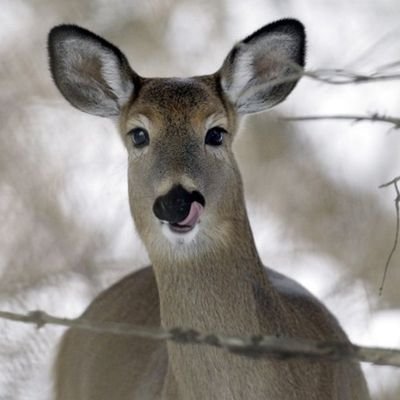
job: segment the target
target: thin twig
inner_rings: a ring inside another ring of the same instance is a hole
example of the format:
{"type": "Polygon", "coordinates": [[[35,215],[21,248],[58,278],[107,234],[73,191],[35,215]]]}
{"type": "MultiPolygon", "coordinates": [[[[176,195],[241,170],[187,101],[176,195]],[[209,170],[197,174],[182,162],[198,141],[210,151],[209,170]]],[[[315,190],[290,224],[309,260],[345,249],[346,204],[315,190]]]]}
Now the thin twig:
{"type": "Polygon", "coordinates": [[[396,80],[400,79],[400,73],[386,74],[381,74],[377,72],[369,74],[362,74],[340,69],[319,69],[321,70],[308,71],[304,71],[303,75],[312,79],[322,82],[336,85],[357,84],[377,82],[396,80]]]}
{"type": "Polygon", "coordinates": [[[87,330],[92,332],[127,335],[156,340],[169,340],[180,344],[203,345],[217,347],[236,354],[253,358],[272,357],[280,359],[297,358],[336,360],[349,360],[366,362],[378,365],[387,365],[400,367],[400,350],[360,346],[345,342],[319,341],[286,337],[253,335],[245,337],[232,336],[213,334],[204,334],[191,329],[185,329],[177,328],[169,330],[119,323],[90,321],[82,318],[72,319],[55,317],[41,311],[35,311],[28,314],[19,314],[0,310],[0,318],[15,321],[34,324],[39,328],[47,324],[64,326],[87,330]]]}
{"type": "Polygon", "coordinates": [[[281,61],[290,67],[294,72],[290,73],[287,77],[290,81],[296,80],[303,76],[315,80],[329,84],[338,85],[355,84],[376,82],[383,81],[400,80],[400,73],[382,73],[380,66],[373,72],[366,74],[338,68],[332,69],[324,69],[306,70],[298,64],[286,59],[281,61]]]}
{"type": "Polygon", "coordinates": [[[380,185],[378,188],[385,188],[395,184],[399,181],[400,181],[400,176],[398,176],[394,178],[390,181],[386,183],[380,185]]]}
{"type": "Polygon", "coordinates": [[[288,60],[283,61],[294,71],[282,78],[278,78],[269,82],[272,86],[283,83],[296,81],[302,77],[304,77],[324,83],[334,85],[360,84],[399,80],[400,80],[400,73],[382,73],[377,70],[368,74],[364,74],[342,69],[325,69],[305,70],[299,65],[288,60]]]}
{"type": "Polygon", "coordinates": [[[381,122],[391,124],[393,125],[393,129],[400,129],[400,118],[396,117],[386,116],[378,113],[374,113],[369,115],[324,115],[306,116],[302,116],[286,117],[282,119],[289,121],[308,121],[331,120],[342,120],[351,121],[355,123],[364,121],[375,122],[381,122]]]}
{"type": "Polygon", "coordinates": [[[400,80],[400,73],[396,73],[386,74],[382,73],[377,70],[369,74],[364,74],[342,69],[325,69],[305,70],[301,66],[286,59],[280,61],[286,66],[290,68],[289,72],[285,76],[273,79],[267,82],[254,83],[250,88],[246,88],[246,93],[248,95],[261,89],[266,90],[282,84],[296,82],[303,77],[308,78],[323,83],[334,85],[361,84],[398,80],[400,80]]]}
{"type": "Polygon", "coordinates": [[[381,296],[383,292],[383,289],[387,274],[392,258],[397,248],[399,239],[400,221],[400,193],[398,183],[400,180],[400,176],[388,182],[379,186],[379,188],[385,188],[393,185],[395,189],[396,193],[396,197],[394,201],[395,202],[396,216],[396,224],[395,237],[393,245],[390,253],[388,257],[385,265],[384,272],[379,290],[379,295],[381,296]]]}

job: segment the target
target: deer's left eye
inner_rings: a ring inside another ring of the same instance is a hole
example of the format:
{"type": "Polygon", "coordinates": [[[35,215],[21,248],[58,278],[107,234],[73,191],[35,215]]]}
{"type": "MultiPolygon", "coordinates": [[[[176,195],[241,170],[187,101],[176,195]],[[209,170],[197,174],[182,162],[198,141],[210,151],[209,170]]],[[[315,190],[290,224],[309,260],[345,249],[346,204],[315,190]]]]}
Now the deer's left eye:
{"type": "Polygon", "coordinates": [[[141,128],[137,127],[128,132],[129,137],[130,136],[134,146],[138,148],[141,148],[149,144],[149,135],[147,131],[143,128],[141,128]]]}
{"type": "Polygon", "coordinates": [[[223,128],[218,126],[212,128],[207,131],[205,139],[205,144],[213,146],[219,146],[223,143],[224,135],[227,131],[223,128]]]}

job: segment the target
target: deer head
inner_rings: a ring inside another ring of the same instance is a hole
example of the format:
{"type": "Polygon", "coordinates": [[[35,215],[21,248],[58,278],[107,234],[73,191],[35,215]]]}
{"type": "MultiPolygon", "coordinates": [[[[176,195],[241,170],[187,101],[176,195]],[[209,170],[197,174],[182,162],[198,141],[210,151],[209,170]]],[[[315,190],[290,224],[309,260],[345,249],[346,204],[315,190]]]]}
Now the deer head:
{"type": "Polygon", "coordinates": [[[169,254],[191,254],[223,243],[242,229],[247,219],[243,199],[241,178],[232,150],[232,143],[236,134],[240,117],[246,114],[267,110],[285,99],[298,81],[293,75],[304,65],[305,35],[302,23],[292,19],[284,19],[265,26],[235,45],[216,74],[186,78],[145,78],[138,75],[130,66],[126,58],[118,48],[89,31],[73,25],[63,25],[53,28],[49,37],[50,66],[54,81],[65,98],[75,107],[88,113],[116,120],[129,157],[128,180],[131,212],[139,232],[151,256],[164,257],[169,254]]]}

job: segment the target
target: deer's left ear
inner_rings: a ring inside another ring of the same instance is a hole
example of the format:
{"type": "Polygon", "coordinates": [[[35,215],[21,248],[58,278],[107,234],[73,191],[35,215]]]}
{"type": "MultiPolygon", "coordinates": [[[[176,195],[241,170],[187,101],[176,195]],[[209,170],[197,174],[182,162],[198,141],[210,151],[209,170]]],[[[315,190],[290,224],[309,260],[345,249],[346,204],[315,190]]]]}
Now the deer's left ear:
{"type": "Polygon", "coordinates": [[[259,112],[270,108],[285,99],[297,83],[297,79],[281,83],[295,73],[304,66],[305,52],[305,31],[303,26],[299,21],[292,19],[283,19],[265,26],[235,45],[225,60],[219,72],[222,89],[240,114],[259,112]]]}
{"type": "Polygon", "coordinates": [[[104,117],[111,117],[119,115],[123,106],[127,103],[137,89],[139,77],[130,67],[126,58],[118,48],[95,34],[83,28],[73,25],[59,25],[50,30],[48,44],[50,67],[54,81],[65,98],[75,107],[85,112],[104,117]]]}

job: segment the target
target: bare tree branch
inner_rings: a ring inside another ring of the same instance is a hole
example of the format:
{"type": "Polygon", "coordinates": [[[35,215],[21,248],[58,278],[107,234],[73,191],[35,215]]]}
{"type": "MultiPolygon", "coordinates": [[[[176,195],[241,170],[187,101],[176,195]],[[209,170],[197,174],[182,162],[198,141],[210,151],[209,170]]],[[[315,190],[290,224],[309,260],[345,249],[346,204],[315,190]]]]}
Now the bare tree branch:
{"type": "Polygon", "coordinates": [[[308,121],[331,120],[340,120],[351,121],[355,123],[366,121],[371,122],[380,122],[387,123],[393,125],[392,129],[400,129],[400,118],[396,117],[386,116],[378,113],[374,113],[369,115],[324,115],[306,116],[302,116],[286,117],[282,119],[289,121],[308,121]]]}
{"type": "MultiPolygon", "coordinates": [[[[349,120],[355,123],[364,121],[375,122],[382,122],[392,124],[392,129],[400,129],[400,118],[387,116],[376,113],[369,115],[330,115],[308,116],[285,117],[283,120],[290,121],[303,121],[334,120],[349,120]]],[[[400,191],[397,183],[400,181],[400,177],[397,177],[390,181],[379,186],[379,188],[385,188],[393,185],[396,192],[395,202],[396,216],[396,224],[395,237],[393,245],[385,264],[384,272],[379,290],[379,296],[382,296],[384,285],[389,267],[390,263],[398,245],[400,228],[400,191]]]]}
{"type": "Polygon", "coordinates": [[[390,253],[387,259],[382,280],[381,285],[379,289],[379,295],[382,296],[383,289],[390,263],[395,252],[397,248],[399,239],[400,221],[400,191],[398,185],[399,180],[400,182],[400,176],[388,182],[379,186],[379,188],[385,188],[393,185],[395,189],[396,193],[396,197],[394,201],[395,202],[396,216],[396,224],[395,237],[393,245],[390,253]]]}
{"type": "Polygon", "coordinates": [[[280,83],[296,81],[302,77],[306,77],[320,82],[335,85],[357,84],[379,82],[385,81],[400,80],[400,72],[388,73],[382,73],[383,70],[400,65],[400,61],[395,61],[376,68],[376,70],[367,74],[338,68],[332,69],[325,68],[325,69],[306,70],[298,64],[289,61],[285,59],[281,61],[286,64],[294,71],[283,78],[277,79],[270,82],[271,85],[281,84],[280,83]]]}
{"type": "MultiPolygon", "coordinates": [[[[379,66],[375,71],[368,74],[364,74],[342,69],[325,69],[305,70],[299,65],[285,59],[280,62],[291,68],[291,71],[284,77],[273,79],[265,84],[260,84],[264,89],[273,87],[284,83],[295,82],[301,78],[304,77],[323,83],[334,85],[361,84],[387,81],[400,80],[400,73],[382,73],[379,66]]],[[[258,85],[254,85],[252,91],[257,91],[259,87],[258,85]]],[[[396,66],[399,62],[395,61],[389,66],[396,66]]],[[[386,68],[385,64],[382,68],[386,68]]]]}
{"type": "Polygon", "coordinates": [[[111,322],[100,322],[90,321],[82,318],[72,319],[55,317],[41,311],[36,311],[25,314],[21,314],[4,311],[0,311],[0,318],[15,321],[34,324],[39,328],[50,324],[77,328],[99,333],[108,333],[122,335],[127,335],[156,340],[168,340],[183,344],[190,344],[214,346],[233,353],[253,358],[272,357],[280,359],[297,358],[339,360],[351,360],[372,363],[378,365],[386,365],[400,367],[400,349],[388,349],[373,347],[358,346],[350,343],[323,341],[317,341],[297,338],[255,335],[244,337],[220,335],[216,334],[204,334],[191,329],[185,329],[177,328],[169,330],[111,322]]]}
{"type": "Polygon", "coordinates": [[[341,69],[320,69],[318,70],[314,70],[304,71],[303,75],[312,79],[322,82],[330,84],[339,85],[351,84],[370,83],[374,82],[383,81],[400,80],[400,73],[386,74],[379,73],[377,72],[369,74],[362,74],[354,72],[341,69]]]}

